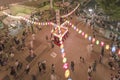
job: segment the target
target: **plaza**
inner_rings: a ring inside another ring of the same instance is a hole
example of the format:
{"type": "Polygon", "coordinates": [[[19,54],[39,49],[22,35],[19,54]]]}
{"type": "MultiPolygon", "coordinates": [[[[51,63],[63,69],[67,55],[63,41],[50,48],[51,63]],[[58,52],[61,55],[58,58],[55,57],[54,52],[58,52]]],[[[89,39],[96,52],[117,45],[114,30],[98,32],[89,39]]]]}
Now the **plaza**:
{"type": "MultiPolygon", "coordinates": [[[[111,46],[112,42],[110,38],[106,37],[107,32],[100,33],[100,30],[98,30],[98,27],[91,27],[89,19],[86,23],[86,19],[82,17],[84,16],[83,15],[79,16],[75,14],[75,11],[77,11],[79,5],[76,4],[73,9],[68,10],[68,12],[64,12],[63,16],[65,16],[65,18],[61,20],[59,20],[62,14],[54,14],[55,19],[51,18],[51,20],[50,21],[48,17],[46,20],[46,16],[43,20],[45,21],[40,21],[36,19],[31,18],[37,17],[35,18],[42,19],[35,16],[38,16],[33,13],[34,16],[30,17],[25,17],[21,15],[20,16],[12,14],[10,14],[4,10],[3,9],[2,14],[8,16],[6,17],[17,19],[21,21],[19,28],[20,26],[21,30],[18,34],[12,35],[8,36],[8,34],[3,37],[1,37],[1,47],[2,45],[2,41],[4,42],[3,38],[9,38],[7,42],[5,43],[5,47],[1,52],[2,55],[8,55],[7,59],[8,59],[6,63],[0,66],[0,79],[5,80],[71,80],[112,80],[111,78],[111,74],[114,76],[118,76],[119,78],[118,70],[119,72],[119,63],[116,62],[112,56],[111,53],[113,50],[111,46]],[[93,67],[95,60],[97,63],[95,68],[95,72],[93,69],[90,76],[88,73],[89,66],[93,67]],[[15,64],[17,59],[18,63],[22,63],[22,68],[18,69],[17,68],[15,64]],[[39,62],[45,64],[46,69],[40,67],[38,65],[39,62]],[[16,75],[11,75],[11,67],[14,67],[16,75]],[[27,75],[26,73],[26,66],[28,65],[31,67],[27,75]],[[109,66],[109,62],[114,62],[113,67],[109,66]],[[104,48],[104,53],[102,54],[101,49],[103,46],[104,48]],[[20,40],[21,43],[16,44],[15,40],[18,41],[20,40]],[[90,46],[88,46],[92,44],[92,50],[89,50],[90,46]],[[14,54],[14,57],[9,56],[10,53],[14,54]],[[81,61],[80,57],[84,58],[84,62],[81,61]],[[71,62],[74,62],[74,66],[71,66],[71,62]],[[51,65],[54,64],[54,68],[51,69],[51,65]],[[61,28],[63,27],[63,31],[61,28]],[[65,28],[66,31],[64,31],[65,28]],[[22,38],[23,42],[21,40],[22,38]],[[66,15],[64,14],[67,13],[66,15]],[[21,23],[24,22],[26,23],[21,23]]],[[[113,53],[118,54],[120,54],[120,51],[119,46],[115,48],[113,53]]],[[[41,12],[44,14],[45,12],[46,11],[41,12]]],[[[55,13],[53,12],[51,11],[51,13],[55,13]]],[[[118,60],[119,62],[119,57],[118,60]]]]}

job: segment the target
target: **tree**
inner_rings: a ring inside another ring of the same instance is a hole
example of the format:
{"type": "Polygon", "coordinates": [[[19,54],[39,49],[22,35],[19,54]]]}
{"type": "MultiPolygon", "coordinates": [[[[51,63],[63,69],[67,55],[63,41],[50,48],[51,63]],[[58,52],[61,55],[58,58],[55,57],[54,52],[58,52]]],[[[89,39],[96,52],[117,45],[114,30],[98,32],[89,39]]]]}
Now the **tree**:
{"type": "Polygon", "coordinates": [[[119,3],[120,5],[120,0],[96,0],[100,7],[102,8],[106,15],[107,14],[110,18],[110,19],[115,20],[120,20],[120,7],[119,3]]]}

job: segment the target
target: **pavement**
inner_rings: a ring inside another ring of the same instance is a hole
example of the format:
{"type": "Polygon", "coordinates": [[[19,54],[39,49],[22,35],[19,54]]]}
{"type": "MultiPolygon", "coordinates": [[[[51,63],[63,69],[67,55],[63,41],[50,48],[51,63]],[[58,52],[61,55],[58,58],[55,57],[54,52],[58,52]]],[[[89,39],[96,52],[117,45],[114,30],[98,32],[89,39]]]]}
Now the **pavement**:
{"type": "MultiPolygon", "coordinates": [[[[23,62],[23,69],[18,72],[17,72],[19,76],[18,75],[18,79],[15,79],[11,76],[8,74],[10,73],[9,66],[7,66],[3,68],[0,67],[2,70],[1,72],[0,70],[0,78],[4,80],[3,78],[7,75],[10,77],[10,80],[33,80],[31,79],[32,77],[30,76],[34,74],[36,76],[37,80],[68,80],[64,77],[64,73],[65,71],[62,66],[63,66],[61,54],[59,46],[55,45],[54,49],[53,47],[52,49],[49,40],[47,42],[45,36],[48,35],[50,39],[51,26],[45,26],[47,27],[43,27],[41,31],[37,31],[35,38],[36,36],[36,38],[34,42],[34,49],[36,57],[30,62],[30,68],[31,66],[30,72],[29,74],[25,74],[24,70],[27,63],[29,62],[26,61],[26,57],[30,56],[27,48],[23,51],[16,51],[15,55],[15,59],[17,59],[22,62],[23,62]],[[45,73],[39,73],[37,65],[38,62],[41,62],[45,60],[46,62],[46,68],[47,68],[45,73]],[[51,75],[51,64],[55,64],[55,74],[51,75]],[[8,68],[8,70],[5,69],[8,68]],[[6,70],[3,70],[4,69],[6,70]]],[[[100,46],[96,45],[94,45],[94,51],[91,53],[90,54],[87,50],[87,46],[90,42],[86,39],[84,38],[74,30],[71,28],[69,28],[69,33],[68,37],[64,42],[64,46],[66,54],[67,59],[70,66],[70,62],[73,61],[75,62],[75,70],[74,72],[70,71],[71,75],[69,76],[73,79],[71,80],[88,80],[88,79],[87,71],[90,64],[91,66],[95,59],[96,60],[98,61],[100,53],[100,46]],[[79,58],[81,56],[85,58],[85,63],[81,63],[79,58]]],[[[110,75],[111,73],[115,74],[117,72],[110,70],[110,69],[107,64],[109,56],[108,51],[105,51],[105,55],[103,59],[103,64],[101,64],[97,63],[97,65],[96,72],[93,72],[92,75],[92,80],[110,80],[110,75]]],[[[82,21],[78,21],[75,16],[71,21],[73,24],[77,25],[77,27],[81,29],[85,32],[92,35],[92,31],[93,32],[90,28],[90,26],[86,24],[82,21]]],[[[106,42],[106,43],[110,43],[111,42],[107,39],[101,36],[101,34],[97,33],[96,32],[97,36],[96,38],[106,42]]],[[[29,42],[31,39],[31,35],[30,35],[27,37],[26,44],[27,45],[29,46],[29,42]]],[[[10,61],[10,64],[8,65],[14,65],[15,61],[10,61]]],[[[9,79],[5,79],[7,80],[9,80],[9,79]]]]}

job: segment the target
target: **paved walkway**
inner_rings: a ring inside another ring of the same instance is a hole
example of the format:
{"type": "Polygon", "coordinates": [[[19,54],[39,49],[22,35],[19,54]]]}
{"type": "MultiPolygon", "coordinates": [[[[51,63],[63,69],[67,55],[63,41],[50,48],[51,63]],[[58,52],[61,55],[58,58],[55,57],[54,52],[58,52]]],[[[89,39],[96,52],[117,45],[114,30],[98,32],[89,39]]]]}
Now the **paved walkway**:
{"type": "MultiPolygon", "coordinates": [[[[59,47],[56,44],[55,46],[52,50],[51,47],[50,42],[45,40],[46,35],[48,35],[50,39],[50,37],[51,27],[49,26],[45,27],[43,27],[41,31],[36,33],[36,39],[34,43],[35,45],[35,53],[37,56],[32,62],[30,66],[31,68],[30,72],[27,76],[23,71],[24,71],[24,67],[22,71],[21,69],[20,77],[18,78],[22,78],[24,80],[31,80],[31,75],[34,74],[36,75],[37,80],[67,80],[64,76],[64,71],[65,71],[62,66],[63,66],[61,54],[59,47]],[[37,63],[40,61],[44,61],[44,60],[46,61],[46,65],[47,69],[46,68],[46,73],[39,73],[37,63]],[[56,79],[51,79],[51,65],[52,63],[55,64],[55,71],[56,79]]],[[[73,73],[71,70],[71,78],[74,80],[86,80],[88,79],[87,70],[89,65],[93,65],[92,64],[95,60],[99,61],[98,60],[100,53],[100,46],[94,46],[94,52],[90,53],[87,50],[87,46],[90,42],[86,39],[84,38],[74,30],[71,28],[69,28],[69,37],[65,40],[64,44],[66,55],[69,64],[70,66],[70,62],[73,61],[75,62],[75,70],[73,73]],[[84,57],[86,63],[80,63],[79,57],[81,56],[84,57]]],[[[105,64],[101,64],[97,63],[97,67],[96,72],[93,72],[92,75],[93,75],[92,80],[110,80],[110,75],[111,73],[115,73],[115,71],[110,70],[108,66],[107,67],[108,57],[108,51],[105,51],[105,55],[103,59],[103,63],[105,64]]],[[[87,33],[92,35],[92,31],[89,26],[82,22],[78,22],[75,17],[72,19],[74,20],[70,21],[76,25],[80,28],[87,33]]],[[[26,62],[25,58],[30,54],[28,54],[28,50],[24,50],[26,51],[23,51],[16,53],[15,58],[20,60],[20,61],[24,62],[24,66],[28,63],[26,62]]],[[[7,75],[5,74],[9,75],[9,69],[8,71],[4,71],[0,72],[0,78],[3,78],[3,76],[7,75]]],[[[97,38],[106,42],[109,43],[109,41],[102,37],[100,37],[98,36],[97,38]]],[[[30,35],[27,40],[27,44],[30,40],[30,35]]],[[[14,66],[14,61],[13,64],[14,66]]],[[[12,80],[14,80],[13,78],[12,80]]]]}

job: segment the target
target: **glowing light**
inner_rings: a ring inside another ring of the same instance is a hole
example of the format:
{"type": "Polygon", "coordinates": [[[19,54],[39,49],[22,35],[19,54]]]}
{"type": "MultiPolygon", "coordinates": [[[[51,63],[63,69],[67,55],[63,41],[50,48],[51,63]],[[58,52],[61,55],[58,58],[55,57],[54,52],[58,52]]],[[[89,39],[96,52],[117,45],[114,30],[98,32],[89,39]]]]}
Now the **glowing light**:
{"type": "Polygon", "coordinates": [[[108,50],[110,48],[109,44],[108,46],[107,44],[105,48],[108,50]]]}
{"type": "Polygon", "coordinates": [[[99,45],[99,40],[98,41],[97,39],[96,44],[99,45]]]}
{"type": "Polygon", "coordinates": [[[79,34],[82,33],[82,30],[79,30],[78,34],[79,32],[79,34]]]}
{"type": "Polygon", "coordinates": [[[66,63],[67,62],[67,58],[64,57],[63,59],[63,63],[66,63]]]}
{"type": "Polygon", "coordinates": [[[84,34],[86,33],[82,32],[82,36],[86,35],[84,34]]]}
{"type": "Polygon", "coordinates": [[[64,47],[62,43],[60,46],[60,48],[63,48],[64,47]]]}
{"type": "Polygon", "coordinates": [[[61,51],[61,53],[64,53],[64,48],[62,48],[61,51]]]}
{"type": "Polygon", "coordinates": [[[60,44],[63,44],[62,40],[61,42],[60,40],[60,44]]]}
{"type": "Polygon", "coordinates": [[[85,38],[89,37],[87,36],[89,35],[85,34],[85,38]]]}
{"type": "Polygon", "coordinates": [[[64,69],[68,69],[68,63],[64,63],[63,67],[64,69]]]}
{"type": "Polygon", "coordinates": [[[94,43],[95,42],[95,38],[92,38],[92,42],[94,43]]]}
{"type": "Polygon", "coordinates": [[[65,72],[65,76],[67,79],[70,75],[70,70],[67,69],[65,72]]]}
{"type": "Polygon", "coordinates": [[[75,25],[70,26],[73,28],[74,26],[75,25]]]}
{"type": "Polygon", "coordinates": [[[76,31],[80,30],[78,29],[77,27],[76,31]]]}
{"type": "Polygon", "coordinates": [[[72,80],[72,78],[68,78],[68,80],[72,80]]]}
{"type": "Polygon", "coordinates": [[[63,59],[65,57],[65,53],[63,53],[62,56],[63,59]]]}
{"type": "Polygon", "coordinates": [[[101,42],[101,46],[104,46],[104,42],[101,42]]]}
{"type": "Polygon", "coordinates": [[[76,30],[76,27],[74,25],[74,30],[76,30]]]}
{"type": "Polygon", "coordinates": [[[88,40],[91,41],[92,39],[91,35],[90,37],[89,35],[88,40]]]}
{"type": "Polygon", "coordinates": [[[113,45],[112,50],[113,53],[116,52],[116,47],[114,46],[113,45]]]}
{"type": "Polygon", "coordinates": [[[118,50],[118,54],[120,55],[120,50],[118,50]]]}

